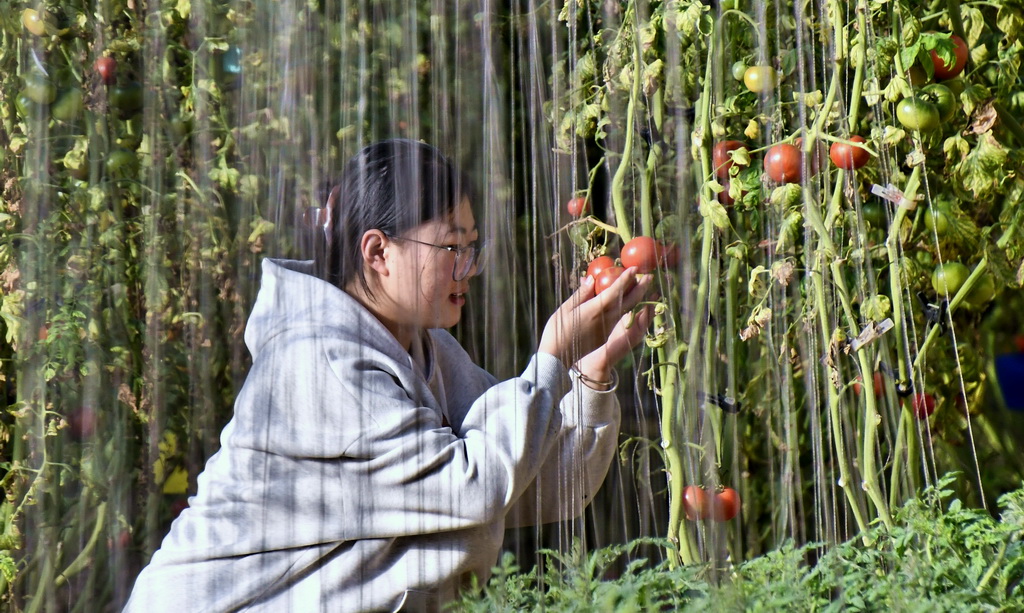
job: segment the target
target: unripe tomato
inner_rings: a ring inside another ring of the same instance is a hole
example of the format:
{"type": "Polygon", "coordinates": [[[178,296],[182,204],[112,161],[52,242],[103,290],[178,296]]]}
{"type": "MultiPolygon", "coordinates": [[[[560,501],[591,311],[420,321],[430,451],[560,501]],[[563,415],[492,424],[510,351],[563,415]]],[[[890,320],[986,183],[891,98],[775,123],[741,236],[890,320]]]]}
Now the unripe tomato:
{"type": "Polygon", "coordinates": [[[117,62],[113,57],[105,56],[97,59],[94,64],[94,69],[101,81],[105,84],[109,85],[114,83],[116,79],[116,74],[117,62]]]}
{"type": "Polygon", "coordinates": [[[751,92],[758,93],[769,93],[775,88],[778,79],[778,75],[773,67],[765,65],[749,66],[745,71],[743,77],[744,84],[751,92]]]}
{"type": "Polygon", "coordinates": [[[51,106],[50,109],[51,116],[59,121],[68,122],[72,121],[80,117],[84,109],[84,99],[82,91],[76,87],[63,92],[51,106]]]}
{"type": "Polygon", "coordinates": [[[791,144],[783,143],[772,147],[767,151],[764,161],[764,168],[766,172],[773,181],[781,183],[792,183],[801,181],[801,154],[799,149],[791,144]]]}
{"type": "Polygon", "coordinates": [[[715,175],[721,179],[727,179],[729,176],[729,169],[736,164],[730,157],[729,152],[746,146],[744,142],[733,140],[727,140],[716,143],[713,148],[713,163],[715,175]]]}
{"type": "Polygon", "coordinates": [[[688,520],[693,521],[708,518],[710,510],[708,498],[706,491],[701,487],[694,485],[689,485],[684,488],[683,495],[683,505],[686,516],[688,520]]]}
{"type": "Polygon", "coordinates": [[[125,85],[112,88],[109,93],[109,102],[112,107],[124,113],[132,113],[142,108],[144,101],[143,88],[141,84],[137,82],[132,82],[125,85]]]}
{"type": "Polygon", "coordinates": [[[970,273],[969,269],[963,263],[952,261],[948,261],[937,266],[934,270],[931,279],[932,286],[936,293],[942,298],[948,294],[951,298],[963,285],[970,273]]]}
{"type": "Polygon", "coordinates": [[[864,203],[861,207],[861,211],[865,222],[874,228],[882,229],[886,227],[888,222],[888,218],[886,212],[882,204],[874,201],[870,201],[864,203]]]}
{"type": "Polygon", "coordinates": [[[970,307],[977,309],[982,307],[989,303],[994,297],[996,292],[995,279],[989,273],[983,273],[980,278],[966,295],[965,300],[970,307]]]}
{"type": "Polygon", "coordinates": [[[53,102],[57,93],[56,89],[46,76],[36,73],[31,73],[24,78],[25,86],[22,92],[33,101],[39,104],[49,104],[53,102]]]}
{"type": "Polygon", "coordinates": [[[898,105],[896,112],[897,118],[904,127],[914,130],[929,131],[936,129],[940,124],[940,117],[937,106],[920,97],[914,96],[903,99],[898,105]]]}
{"type": "Polygon", "coordinates": [[[943,84],[933,83],[922,88],[922,96],[927,100],[933,103],[938,111],[941,122],[949,121],[953,116],[956,105],[955,97],[951,89],[943,84]]]}
{"type": "Polygon", "coordinates": [[[733,77],[736,81],[744,81],[745,73],[747,69],[747,65],[742,61],[735,61],[731,67],[731,73],[733,77]]]}
{"type": "Polygon", "coordinates": [[[737,492],[733,488],[725,487],[715,495],[711,505],[711,516],[716,521],[723,522],[732,520],[738,514],[740,507],[740,499],[737,492]]]}
{"type": "Polygon", "coordinates": [[[949,79],[957,77],[965,68],[969,52],[966,42],[961,38],[955,34],[951,36],[954,46],[954,52],[955,60],[952,65],[945,63],[934,50],[930,51],[934,69],[934,75],[936,79],[949,79]]]}
{"type": "Polygon", "coordinates": [[[45,12],[41,13],[35,9],[27,8],[22,11],[21,18],[22,25],[31,33],[37,36],[41,37],[46,35],[46,19],[47,15],[45,12]]]}
{"type": "Polygon", "coordinates": [[[949,224],[948,218],[946,213],[940,209],[935,207],[930,207],[924,211],[924,224],[928,230],[933,232],[938,236],[943,236],[947,232],[949,224]]]}
{"type": "Polygon", "coordinates": [[[595,295],[600,293],[612,286],[625,270],[623,267],[617,266],[611,266],[600,271],[595,278],[595,295]]]}
{"type": "Polygon", "coordinates": [[[108,175],[115,177],[124,177],[133,174],[138,168],[138,159],[135,153],[131,151],[121,148],[111,150],[106,160],[105,165],[108,175]]]}
{"type": "MultiPolygon", "coordinates": [[[[830,146],[830,157],[833,163],[839,168],[846,170],[853,170],[858,169],[867,164],[870,159],[870,154],[863,148],[844,143],[836,142],[830,146]]],[[[865,139],[858,135],[853,135],[848,139],[854,143],[866,143],[865,139]]]]}
{"type": "Polygon", "coordinates": [[[576,197],[568,200],[566,207],[569,215],[575,218],[580,217],[589,211],[589,204],[586,198],[582,197],[576,197]]]}
{"type": "Polygon", "coordinates": [[[649,273],[657,269],[660,251],[656,242],[651,236],[637,236],[624,245],[620,255],[620,259],[624,268],[637,267],[639,273],[649,273]]]}
{"type": "Polygon", "coordinates": [[[608,268],[614,267],[615,263],[613,258],[609,256],[599,256],[590,262],[587,268],[586,275],[588,277],[598,277],[602,271],[608,268]]]}

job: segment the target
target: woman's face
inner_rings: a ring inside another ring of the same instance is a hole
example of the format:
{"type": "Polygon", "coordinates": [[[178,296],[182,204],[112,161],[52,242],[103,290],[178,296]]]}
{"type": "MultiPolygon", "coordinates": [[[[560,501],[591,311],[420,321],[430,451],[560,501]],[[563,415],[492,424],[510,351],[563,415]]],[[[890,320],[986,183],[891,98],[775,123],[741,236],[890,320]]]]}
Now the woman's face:
{"type": "Polygon", "coordinates": [[[428,245],[463,247],[479,239],[474,217],[468,202],[463,200],[448,219],[431,221],[389,240],[385,251],[389,274],[380,279],[382,295],[379,304],[383,312],[378,314],[398,326],[423,329],[436,328],[450,328],[458,323],[469,287],[469,279],[476,271],[456,282],[453,277],[456,256],[454,252],[428,245]]]}

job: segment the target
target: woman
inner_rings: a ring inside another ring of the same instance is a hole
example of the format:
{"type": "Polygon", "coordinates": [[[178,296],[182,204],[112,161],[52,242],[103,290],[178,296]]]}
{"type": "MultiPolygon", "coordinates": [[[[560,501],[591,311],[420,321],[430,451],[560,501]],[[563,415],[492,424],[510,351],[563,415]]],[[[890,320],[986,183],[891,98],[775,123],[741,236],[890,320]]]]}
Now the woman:
{"type": "Polygon", "coordinates": [[[481,246],[467,188],[457,172],[435,148],[403,139],[371,144],[350,160],[331,199],[328,249],[313,262],[264,260],[262,286],[244,335],[254,361],[218,450],[198,479],[198,490],[138,579],[125,611],[319,611],[436,610],[475,576],[484,581],[497,559],[504,529],[514,523],[552,521],[578,515],[602,482],[615,451],[620,409],[610,388],[613,366],[640,341],[650,319],[645,309],[627,326],[629,311],[640,302],[650,283],[630,270],[597,298],[588,281],[547,321],[536,352],[521,376],[501,383],[476,365],[446,330],[459,322],[471,276],[477,273],[481,246]],[[582,487],[571,476],[572,467],[585,467],[582,487]]]}

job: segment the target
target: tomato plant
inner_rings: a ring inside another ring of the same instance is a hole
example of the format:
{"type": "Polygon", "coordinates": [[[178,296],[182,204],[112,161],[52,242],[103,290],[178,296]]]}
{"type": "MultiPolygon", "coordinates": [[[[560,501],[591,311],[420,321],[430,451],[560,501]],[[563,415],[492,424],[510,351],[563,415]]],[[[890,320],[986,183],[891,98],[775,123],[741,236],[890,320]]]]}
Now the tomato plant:
{"type": "Polygon", "coordinates": [[[738,514],[740,507],[740,499],[736,490],[729,487],[725,487],[715,494],[711,506],[711,517],[716,521],[723,522],[732,520],[738,514]]]}
{"type": "Polygon", "coordinates": [[[900,123],[908,129],[924,131],[932,131],[940,126],[940,115],[936,105],[918,96],[906,97],[897,105],[896,116],[900,123]]]}
{"type": "Polygon", "coordinates": [[[661,249],[655,240],[648,236],[637,236],[624,245],[620,254],[621,262],[624,268],[636,267],[639,273],[645,274],[653,271],[657,268],[661,254],[661,249]]]}
{"type": "Polygon", "coordinates": [[[948,295],[951,297],[957,292],[966,280],[970,272],[966,266],[959,262],[951,261],[947,261],[937,266],[934,270],[931,279],[932,286],[935,292],[941,297],[948,295]]]}
{"type": "Polygon", "coordinates": [[[748,90],[755,93],[770,93],[776,86],[778,79],[778,75],[773,67],[765,65],[749,66],[744,72],[743,81],[748,90]]]}
{"type": "Polygon", "coordinates": [[[802,173],[802,156],[800,150],[792,144],[782,143],[771,147],[767,152],[764,159],[764,170],[772,180],[779,183],[791,183],[800,182],[802,173]]]}
{"type": "Polygon", "coordinates": [[[683,491],[683,505],[686,517],[691,521],[695,521],[699,519],[706,519],[709,515],[711,510],[707,493],[704,488],[694,485],[687,485],[683,491]]]}
{"type": "Polygon", "coordinates": [[[727,140],[716,143],[713,149],[713,162],[716,176],[721,179],[727,179],[729,176],[729,169],[735,165],[735,162],[729,154],[729,152],[746,146],[744,142],[733,140],[727,140]]]}
{"type": "Polygon", "coordinates": [[[613,267],[616,265],[613,258],[605,255],[593,259],[589,264],[587,268],[586,275],[588,277],[598,277],[603,270],[613,267]]]}
{"type": "Polygon", "coordinates": [[[934,74],[937,79],[951,79],[957,77],[964,69],[969,54],[969,50],[966,42],[958,36],[954,34],[950,37],[954,45],[954,54],[955,58],[953,64],[946,64],[933,49],[930,53],[934,69],[934,74]]]}
{"type": "Polygon", "coordinates": [[[578,218],[589,212],[589,205],[588,200],[584,197],[575,197],[568,201],[566,206],[568,214],[574,218],[578,218]]]}
{"type": "MultiPolygon", "coordinates": [[[[836,166],[845,170],[853,170],[858,169],[867,164],[870,159],[870,155],[865,149],[846,143],[835,142],[831,145],[830,152],[830,157],[832,161],[836,166]]],[[[848,139],[853,143],[866,143],[865,139],[858,135],[853,135],[848,139]]]]}
{"type": "Polygon", "coordinates": [[[940,121],[945,122],[950,120],[953,116],[956,105],[955,97],[951,89],[945,85],[937,83],[932,83],[924,87],[921,91],[922,97],[934,104],[939,115],[940,121]]]}

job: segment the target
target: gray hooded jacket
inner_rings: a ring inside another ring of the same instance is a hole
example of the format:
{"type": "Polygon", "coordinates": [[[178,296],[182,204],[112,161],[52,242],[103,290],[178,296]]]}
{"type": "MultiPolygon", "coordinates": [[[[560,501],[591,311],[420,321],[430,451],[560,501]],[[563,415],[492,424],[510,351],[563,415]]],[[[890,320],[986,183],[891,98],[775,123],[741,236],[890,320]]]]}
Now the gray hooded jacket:
{"type": "Polygon", "coordinates": [[[473,574],[485,581],[497,559],[505,527],[577,517],[603,480],[615,451],[620,413],[614,394],[596,392],[576,381],[553,355],[535,354],[520,377],[500,382],[473,363],[451,335],[438,329],[423,335],[422,359],[413,359],[375,317],[346,293],[311,275],[309,262],[264,260],[262,285],[244,335],[254,362],[221,438],[221,447],[198,478],[198,490],[138,579],[125,610],[130,613],[252,611],[279,612],[433,610],[455,596],[473,574]]]}

